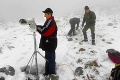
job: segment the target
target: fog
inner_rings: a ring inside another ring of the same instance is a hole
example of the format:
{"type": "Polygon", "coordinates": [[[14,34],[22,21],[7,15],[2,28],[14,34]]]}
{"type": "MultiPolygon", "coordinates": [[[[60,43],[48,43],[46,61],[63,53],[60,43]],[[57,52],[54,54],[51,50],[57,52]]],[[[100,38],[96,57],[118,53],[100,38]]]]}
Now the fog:
{"type": "Polygon", "coordinates": [[[0,0],[0,19],[11,20],[11,21],[14,20],[19,20],[21,18],[33,18],[33,17],[37,19],[41,20],[43,19],[43,15],[42,11],[46,9],[48,7],[52,8],[54,12],[54,16],[57,17],[59,17],[70,13],[76,11],[82,11],[84,10],[84,6],[88,5],[91,9],[98,6],[99,7],[109,7],[107,8],[115,7],[119,7],[120,0],[0,0]]]}

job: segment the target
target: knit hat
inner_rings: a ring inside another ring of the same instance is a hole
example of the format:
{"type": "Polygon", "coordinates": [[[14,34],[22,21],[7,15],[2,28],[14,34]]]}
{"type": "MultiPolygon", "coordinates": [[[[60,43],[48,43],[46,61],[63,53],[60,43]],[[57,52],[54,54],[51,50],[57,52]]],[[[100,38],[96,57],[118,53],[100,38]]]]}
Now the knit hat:
{"type": "Polygon", "coordinates": [[[53,13],[52,9],[48,8],[44,11],[41,12],[45,13],[53,13]]]}
{"type": "Polygon", "coordinates": [[[84,9],[87,10],[90,8],[87,6],[86,5],[84,9]]]}

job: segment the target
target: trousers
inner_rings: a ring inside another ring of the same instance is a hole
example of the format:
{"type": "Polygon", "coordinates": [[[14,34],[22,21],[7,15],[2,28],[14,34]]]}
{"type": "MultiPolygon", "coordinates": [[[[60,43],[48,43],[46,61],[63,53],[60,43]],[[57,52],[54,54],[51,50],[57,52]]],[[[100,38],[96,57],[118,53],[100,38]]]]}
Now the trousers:
{"type": "Polygon", "coordinates": [[[56,68],[55,55],[55,51],[45,51],[45,58],[49,61],[46,61],[45,66],[45,73],[48,74],[56,74],[56,68]]]}

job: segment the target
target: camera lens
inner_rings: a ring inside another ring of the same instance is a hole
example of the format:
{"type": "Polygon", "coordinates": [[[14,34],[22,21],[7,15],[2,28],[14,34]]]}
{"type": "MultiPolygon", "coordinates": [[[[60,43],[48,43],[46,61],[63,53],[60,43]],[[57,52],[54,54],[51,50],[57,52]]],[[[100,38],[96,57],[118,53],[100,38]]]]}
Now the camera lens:
{"type": "Polygon", "coordinates": [[[25,19],[21,19],[20,18],[19,23],[23,24],[27,24],[27,21],[25,19]]]}

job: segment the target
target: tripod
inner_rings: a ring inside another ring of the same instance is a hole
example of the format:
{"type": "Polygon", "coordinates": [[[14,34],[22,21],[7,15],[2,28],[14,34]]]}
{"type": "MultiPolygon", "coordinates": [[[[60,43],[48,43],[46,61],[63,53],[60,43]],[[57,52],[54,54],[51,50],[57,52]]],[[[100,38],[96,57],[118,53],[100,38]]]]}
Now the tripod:
{"type": "MultiPolygon", "coordinates": [[[[39,53],[47,62],[48,60],[42,55],[41,55],[39,51],[37,51],[36,36],[35,32],[33,32],[34,44],[34,52],[31,57],[25,69],[26,70],[31,60],[32,60],[32,61],[31,65],[33,62],[33,60],[35,56],[35,60],[36,72],[36,80],[39,80],[38,69],[37,57],[37,53],[39,53]]],[[[31,67],[30,68],[31,70],[31,67]]],[[[30,70],[29,69],[29,71],[30,71],[30,70]]]]}

